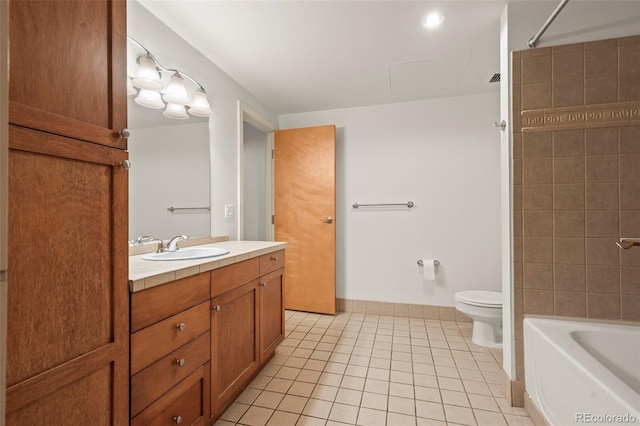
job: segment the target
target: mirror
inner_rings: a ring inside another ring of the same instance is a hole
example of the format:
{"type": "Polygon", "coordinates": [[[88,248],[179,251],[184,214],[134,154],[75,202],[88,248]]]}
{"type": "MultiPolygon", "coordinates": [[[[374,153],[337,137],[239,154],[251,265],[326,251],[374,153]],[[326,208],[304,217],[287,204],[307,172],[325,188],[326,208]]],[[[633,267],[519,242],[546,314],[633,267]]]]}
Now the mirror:
{"type": "MultiPolygon", "coordinates": [[[[131,135],[128,139],[129,160],[133,166],[129,170],[129,239],[135,241],[138,237],[147,236],[165,240],[184,233],[190,237],[210,236],[210,189],[209,118],[191,116],[184,120],[168,118],[162,115],[163,109],[150,109],[137,104],[134,99],[137,95],[130,95],[128,99],[128,125],[131,135]]],[[[128,73],[131,77],[135,71],[137,58],[142,51],[136,50],[136,46],[128,42],[128,73]]],[[[193,87],[187,87],[190,94],[194,92],[193,87]]]]}

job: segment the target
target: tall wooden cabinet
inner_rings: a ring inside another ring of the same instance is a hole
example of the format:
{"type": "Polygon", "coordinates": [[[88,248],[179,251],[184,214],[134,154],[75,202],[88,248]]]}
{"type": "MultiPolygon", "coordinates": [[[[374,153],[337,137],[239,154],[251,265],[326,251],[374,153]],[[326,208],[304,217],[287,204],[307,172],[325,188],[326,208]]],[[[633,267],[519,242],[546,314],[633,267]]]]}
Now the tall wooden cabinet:
{"type": "Polygon", "coordinates": [[[6,420],[8,425],[124,425],[128,423],[129,346],[128,341],[128,257],[127,248],[128,218],[126,142],[119,132],[126,127],[126,1],[35,1],[9,0],[10,41],[9,116],[9,184],[7,388],[6,420]]]}

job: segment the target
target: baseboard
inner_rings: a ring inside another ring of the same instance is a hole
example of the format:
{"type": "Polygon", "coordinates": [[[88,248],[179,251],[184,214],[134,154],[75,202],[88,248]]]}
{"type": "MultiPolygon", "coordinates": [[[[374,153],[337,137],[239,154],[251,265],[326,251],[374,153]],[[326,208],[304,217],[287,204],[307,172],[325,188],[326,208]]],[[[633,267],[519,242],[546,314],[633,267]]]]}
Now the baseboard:
{"type": "Polygon", "coordinates": [[[447,306],[395,303],[375,301],[350,299],[337,298],[336,303],[337,311],[344,312],[376,315],[393,316],[448,321],[464,322],[471,323],[471,319],[458,311],[453,307],[447,306]]]}
{"type": "Polygon", "coordinates": [[[523,393],[524,401],[524,407],[531,419],[535,426],[550,426],[550,424],[546,421],[541,413],[533,402],[528,394],[525,390],[523,393]]]}

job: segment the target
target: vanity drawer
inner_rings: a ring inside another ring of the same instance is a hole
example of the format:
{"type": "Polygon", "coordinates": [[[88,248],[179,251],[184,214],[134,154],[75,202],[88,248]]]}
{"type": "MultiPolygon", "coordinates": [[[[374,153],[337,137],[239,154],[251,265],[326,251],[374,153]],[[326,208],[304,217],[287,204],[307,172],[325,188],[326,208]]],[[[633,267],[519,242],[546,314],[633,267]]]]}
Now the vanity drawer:
{"type": "Polygon", "coordinates": [[[200,368],[160,398],[131,420],[130,426],[172,426],[179,424],[184,426],[203,425],[209,420],[210,412],[208,407],[209,363],[200,368]]]}
{"type": "Polygon", "coordinates": [[[131,375],[135,374],[152,363],[182,346],[196,337],[209,331],[210,325],[210,302],[203,303],[143,329],[131,335],[131,375]]]}
{"type": "Polygon", "coordinates": [[[260,276],[262,276],[273,271],[285,267],[285,251],[283,250],[278,251],[267,254],[260,256],[260,276]]]}
{"type": "Polygon", "coordinates": [[[134,416],[176,384],[181,381],[204,364],[210,359],[210,333],[207,332],[142,370],[131,378],[131,415],[134,416]]]}
{"type": "Polygon", "coordinates": [[[212,298],[242,285],[259,277],[260,269],[260,262],[258,257],[227,266],[217,269],[211,271],[211,296],[212,298]]]}
{"type": "Polygon", "coordinates": [[[173,282],[137,292],[131,293],[131,332],[135,332],[179,312],[206,301],[210,298],[210,274],[208,272],[181,279],[173,282]]]}

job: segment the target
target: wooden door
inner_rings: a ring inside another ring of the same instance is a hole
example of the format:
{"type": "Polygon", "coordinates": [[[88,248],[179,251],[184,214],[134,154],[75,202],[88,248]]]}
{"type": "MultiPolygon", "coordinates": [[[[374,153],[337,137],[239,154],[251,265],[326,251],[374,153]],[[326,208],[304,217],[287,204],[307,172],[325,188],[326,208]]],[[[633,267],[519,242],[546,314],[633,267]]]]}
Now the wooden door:
{"type": "Polygon", "coordinates": [[[335,219],[335,125],[308,128],[276,131],[274,140],[275,158],[274,156],[275,240],[288,242],[285,267],[287,275],[284,288],[286,309],[332,314],[336,313],[335,302],[335,248],[336,242],[335,219]]]}
{"type": "Polygon", "coordinates": [[[128,208],[127,171],[119,165],[129,155],[124,151],[10,125],[9,140],[9,269],[11,273],[8,294],[7,373],[7,423],[11,425],[123,425],[128,423],[128,379],[129,373],[128,334],[129,312],[127,229],[128,208]]]}
{"type": "Polygon", "coordinates": [[[260,362],[262,363],[275,352],[276,347],[284,340],[285,324],[285,318],[283,304],[283,277],[284,269],[281,268],[260,278],[260,362]]]}
{"type": "Polygon", "coordinates": [[[34,0],[26,1],[10,0],[10,43],[9,120],[12,124],[123,149],[126,149],[126,140],[118,134],[126,125],[126,2],[121,0],[34,0]]]}
{"type": "Polygon", "coordinates": [[[213,416],[219,415],[233,400],[256,371],[259,365],[259,305],[258,280],[254,280],[233,290],[227,292],[211,300],[211,399],[211,412],[213,416]]]}

